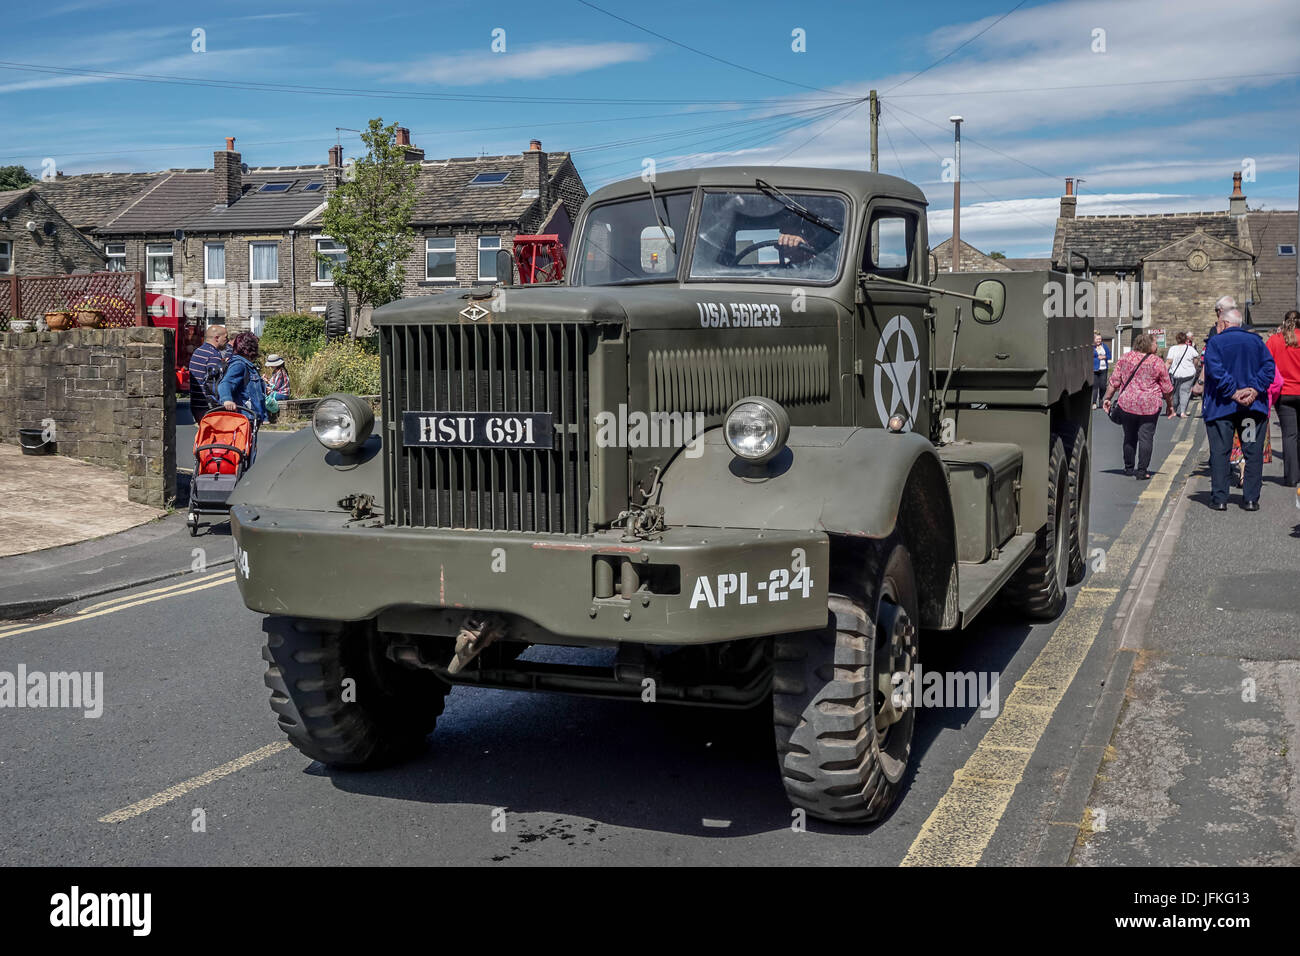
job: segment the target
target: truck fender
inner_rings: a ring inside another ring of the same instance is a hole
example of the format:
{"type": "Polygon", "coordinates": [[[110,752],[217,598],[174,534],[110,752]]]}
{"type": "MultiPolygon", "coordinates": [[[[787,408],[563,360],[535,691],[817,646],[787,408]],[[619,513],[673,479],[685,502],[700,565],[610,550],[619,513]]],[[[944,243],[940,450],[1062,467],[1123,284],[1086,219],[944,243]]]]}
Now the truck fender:
{"type": "Polygon", "coordinates": [[[770,462],[756,467],[739,461],[726,444],[721,429],[714,429],[676,455],[662,475],[659,499],[668,525],[786,530],[821,530],[832,536],[832,564],[837,552],[854,561],[866,539],[884,540],[895,533],[908,548],[917,577],[923,627],[953,627],[956,622],[957,576],[955,526],[945,467],[928,439],[914,433],[893,433],[877,428],[798,426],[791,428],[786,448],[770,462]]]}
{"type": "Polygon", "coordinates": [[[371,495],[375,510],[382,512],[384,492],[383,465],[380,436],[374,433],[356,455],[346,456],[322,446],[309,426],[282,438],[273,444],[266,443],[263,435],[253,464],[237,484],[231,496],[231,503],[312,511],[347,511],[338,502],[349,495],[371,495]]]}

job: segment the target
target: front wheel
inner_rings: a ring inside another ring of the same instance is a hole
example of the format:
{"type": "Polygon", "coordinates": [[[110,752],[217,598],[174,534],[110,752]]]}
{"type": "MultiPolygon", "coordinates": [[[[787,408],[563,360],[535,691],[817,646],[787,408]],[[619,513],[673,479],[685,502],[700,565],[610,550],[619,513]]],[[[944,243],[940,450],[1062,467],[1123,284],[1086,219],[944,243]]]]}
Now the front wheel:
{"type": "Polygon", "coordinates": [[[360,770],[392,763],[419,752],[441,713],[451,686],[429,673],[407,669],[384,657],[382,639],[370,622],[348,623],[270,616],[262,624],[268,639],[262,653],[268,665],[264,681],[271,691],[270,704],[284,733],[295,747],[306,756],[332,767],[360,770]]]}
{"type": "Polygon", "coordinates": [[[870,563],[874,572],[863,597],[833,594],[828,599],[828,624],[822,630],[778,637],[774,645],[773,712],[779,761],[786,793],[792,804],[823,820],[858,823],[883,819],[900,792],[910,754],[915,717],[911,690],[918,659],[917,598],[912,564],[906,548],[896,544],[870,563]]]}

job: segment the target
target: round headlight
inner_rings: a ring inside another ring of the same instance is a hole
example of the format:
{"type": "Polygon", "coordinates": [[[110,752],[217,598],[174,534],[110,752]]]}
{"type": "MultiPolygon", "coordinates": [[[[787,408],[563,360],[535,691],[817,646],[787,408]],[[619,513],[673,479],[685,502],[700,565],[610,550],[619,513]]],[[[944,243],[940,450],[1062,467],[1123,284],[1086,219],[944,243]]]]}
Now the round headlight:
{"type": "Polygon", "coordinates": [[[766,462],[774,457],[784,448],[789,432],[789,419],[783,407],[778,403],[764,397],[751,396],[740,399],[728,411],[724,426],[725,440],[734,454],[741,458],[754,463],[766,462]]]}
{"type": "Polygon", "coordinates": [[[325,447],[345,453],[351,453],[363,446],[370,436],[374,421],[373,412],[368,402],[354,395],[338,393],[326,397],[318,403],[313,414],[313,431],[318,441],[325,447]]]}

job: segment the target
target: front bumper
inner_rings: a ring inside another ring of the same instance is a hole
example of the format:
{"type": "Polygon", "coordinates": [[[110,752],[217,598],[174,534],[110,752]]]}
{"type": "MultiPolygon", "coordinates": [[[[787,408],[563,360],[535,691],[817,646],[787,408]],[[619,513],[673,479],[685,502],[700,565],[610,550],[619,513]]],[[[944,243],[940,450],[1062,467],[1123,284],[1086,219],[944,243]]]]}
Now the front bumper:
{"type": "Polygon", "coordinates": [[[370,521],[350,522],[344,514],[236,505],[231,510],[238,585],[247,607],[260,612],[333,620],[364,620],[393,609],[452,608],[517,615],[562,639],[673,645],[710,643],[825,626],[829,575],[829,539],[825,533],[694,528],[672,528],[656,541],[623,542],[619,532],[567,537],[495,532],[376,527],[370,521]],[[624,561],[638,571],[632,586],[622,585],[624,561]],[[597,597],[612,577],[614,596],[597,597]]]}

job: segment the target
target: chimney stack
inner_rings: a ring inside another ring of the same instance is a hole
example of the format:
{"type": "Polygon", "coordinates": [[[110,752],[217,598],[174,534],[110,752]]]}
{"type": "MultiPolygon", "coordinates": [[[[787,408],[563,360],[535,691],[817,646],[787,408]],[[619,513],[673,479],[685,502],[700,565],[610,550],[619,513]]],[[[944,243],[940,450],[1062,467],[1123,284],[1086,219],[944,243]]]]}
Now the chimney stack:
{"type": "Polygon", "coordinates": [[[531,139],[527,150],[523,154],[523,181],[522,186],[524,190],[536,190],[541,202],[543,214],[550,208],[548,159],[547,153],[543,151],[541,141],[537,139],[531,139]]]}
{"type": "Polygon", "coordinates": [[[242,166],[241,155],[234,150],[235,137],[226,137],[226,149],[214,151],[213,179],[215,204],[228,207],[242,196],[242,166]]]}
{"type": "Polygon", "coordinates": [[[1059,218],[1063,218],[1074,219],[1076,214],[1077,198],[1074,193],[1074,178],[1065,178],[1065,195],[1060,198],[1060,207],[1059,218]]]}
{"type": "Polygon", "coordinates": [[[1229,198],[1229,213],[1233,216],[1244,216],[1247,212],[1246,197],[1242,192],[1242,173],[1239,169],[1233,173],[1233,191],[1229,198]]]}
{"type": "Polygon", "coordinates": [[[326,190],[334,190],[342,181],[343,148],[339,143],[329,148],[329,160],[326,167],[325,174],[326,190]]]}
{"type": "Polygon", "coordinates": [[[421,162],[425,157],[424,150],[411,145],[409,128],[403,127],[397,127],[395,131],[395,144],[404,148],[404,161],[409,162],[421,162]]]}

